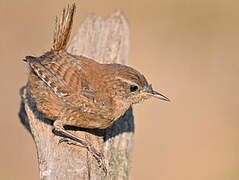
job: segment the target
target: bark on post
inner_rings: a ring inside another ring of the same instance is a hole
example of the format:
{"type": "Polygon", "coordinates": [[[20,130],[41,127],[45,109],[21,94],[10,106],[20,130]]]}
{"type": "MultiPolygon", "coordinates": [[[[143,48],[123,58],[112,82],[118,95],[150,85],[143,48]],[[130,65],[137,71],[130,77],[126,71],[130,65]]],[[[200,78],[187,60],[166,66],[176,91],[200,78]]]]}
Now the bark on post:
{"type": "MultiPolygon", "coordinates": [[[[52,121],[44,118],[35,108],[30,96],[26,94],[25,87],[21,89],[22,102],[19,114],[22,122],[32,135],[36,145],[40,175],[41,180],[45,179],[49,180],[58,179],[62,180],[71,179],[90,179],[95,180],[110,179],[130,179],[130,164],[133,141],[134,125],[132,112],[131,108],[117,121],[110,127],[104,130],[86,130],[74,127],[69,127],[68,130],[80,137],[86,139],[93,144],[95,148],[101,151],[104,155],[105,162],[108,172],[107,177],[89,152],[84,148],[68,145],[63,143],[59,144],[60,137],[55,135],[52,131],[52,121]]],[[[79,55],[84,55],[92,58],[102,63],[116,63],[127,64],[129,49],[129,30],[127,22],[125,18],[120,11],[118,11],[106,20],[91,14],[80,26],[77,33],[73,38],[68,48],[68,52],[79,55]]]]}

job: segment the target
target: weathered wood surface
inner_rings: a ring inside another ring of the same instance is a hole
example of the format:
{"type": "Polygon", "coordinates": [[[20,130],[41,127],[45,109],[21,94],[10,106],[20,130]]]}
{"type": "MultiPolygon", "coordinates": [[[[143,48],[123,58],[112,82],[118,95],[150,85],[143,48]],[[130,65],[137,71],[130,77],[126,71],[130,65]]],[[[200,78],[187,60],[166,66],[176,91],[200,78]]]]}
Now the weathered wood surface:
{"type": "MultiPolygon", "coordinates": [[[[92,180],[111,179],[117,180],[130,178],[130,167],[134,128],[134,120],[131,108],[117,121],[110,127],[104,130],[84,130],[80,128],[73,127],[69,127],[68,130],[79,137],[86,139],[93,144],[95,148],[99,150],[104,154],[106,167],[108,171],[107,177],[101,168],[98,167],[98,163],[86,149],[68,145],[64,143],[59,144],[58,141],[62,138],[52,133],[52,121],[44,118],[42,114],[35,109],[34,102],[28,94],[24,86],[21,90],[22,101],[19,114],[22,122],[32,135],[36,145],[40,176],[40,180],[50,180],[57,179],[61,180],[72,179],[92,180]]],[[[117,63],[126,64],[128,59],[129,49],[129,30],[127,22],[125,18],[119,10],[107,19],[90,15],[80,26],[76,34],[72,39],[67,52],[78,55],[84,55],[92,58],[102,63],[117,63]]]]}

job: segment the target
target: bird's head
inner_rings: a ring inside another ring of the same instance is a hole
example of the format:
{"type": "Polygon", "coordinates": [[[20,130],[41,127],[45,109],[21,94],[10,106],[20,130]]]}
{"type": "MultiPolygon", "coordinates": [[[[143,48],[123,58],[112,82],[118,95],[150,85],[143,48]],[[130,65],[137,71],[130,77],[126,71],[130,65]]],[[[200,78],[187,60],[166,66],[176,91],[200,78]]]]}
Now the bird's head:
{"type": "Polygon", "coordinates": [[[130,105],[138,103],[150,98],[151,97],[155,97],[162,100],[169,101],[170,101],[168,98],[158,92],[157,92],[152,89],[152,85],[149,84],[144,76],[133,68],[124,65],[116,64],[110,64],[112,65],[108,65],[111,70],[111,75],[110,79],[111,79],[110,87],[108,88],[112,89],[113,94],[114,98],[117,98],[117,100],[120,100],[130,105]]]}

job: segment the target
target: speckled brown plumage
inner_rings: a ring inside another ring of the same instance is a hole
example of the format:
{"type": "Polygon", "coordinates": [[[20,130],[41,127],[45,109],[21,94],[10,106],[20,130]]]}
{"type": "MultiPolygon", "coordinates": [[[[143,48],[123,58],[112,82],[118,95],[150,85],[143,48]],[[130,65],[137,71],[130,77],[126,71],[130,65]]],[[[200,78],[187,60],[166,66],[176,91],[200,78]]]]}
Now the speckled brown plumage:
{"type": "Polygon", "coordinates": [[[86,147],[102,165],[102,155],[98,152],[86,141],[75,136],[64,129],[64,125],[70,125],[85,128],[106,128],[119,118],[133,104],[140,102],[153,96],[168,101],[169,99],[153,90],[151,85],[149,85],[145,77],[133,68],[124,65],[116,64],[100,64],[93,60],[83,56],[76,56],[66,52],[66,47],[69,39],[75,8],[75,4],[70,8],[64,9],[61,19],[57,19],[52,49],[39,57],[26,56],[25,61],[29,64],[30,68],[28,87],[29,92],[36,104],[37,109],[41,112],[48,118],[54,121],[54,129],[68,138],[63,140],[69,143],[86,147]]]}

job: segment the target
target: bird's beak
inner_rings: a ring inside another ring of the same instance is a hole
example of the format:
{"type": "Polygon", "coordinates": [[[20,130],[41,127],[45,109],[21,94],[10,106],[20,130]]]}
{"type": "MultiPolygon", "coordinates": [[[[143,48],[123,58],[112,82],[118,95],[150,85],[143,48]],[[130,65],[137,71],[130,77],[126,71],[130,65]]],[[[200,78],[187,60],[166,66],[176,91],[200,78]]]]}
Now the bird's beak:
{"type": "Polygon", "coordinates": [[[161,100],[170,101],[170,99],[163,95],[153,90],[152,91],[150,94],[154,97],[161,99],[161,100]]]}

